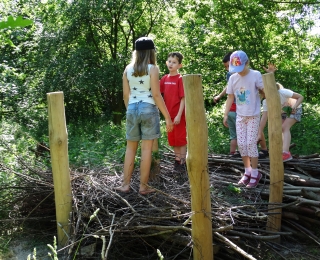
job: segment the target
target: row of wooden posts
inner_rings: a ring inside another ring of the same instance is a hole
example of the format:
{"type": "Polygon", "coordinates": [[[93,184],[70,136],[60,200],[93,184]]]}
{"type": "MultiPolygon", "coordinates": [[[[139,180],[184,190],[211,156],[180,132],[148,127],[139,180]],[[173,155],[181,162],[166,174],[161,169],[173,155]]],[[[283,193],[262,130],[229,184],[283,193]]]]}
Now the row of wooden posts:
{"type": "MultiPolygon", "coordinates": [[[[191,193],[192,227],[192,239],[194,244],[193,253],[193,259],[198,260],[198,259],[209,260],[213,259],[213,248],[212,233],[207,230],[212,230],[211,213],[210,187],[208,171],[208,129],[206,119],[202,87],[202,80],[201,75],[185,75],[183,78],[185,93],[186,115],[188,138],[188,151],[186,159],[191,193]]],[[[69,223],[69,217],[72,210],[72,202],[70,176],[68,156],[68,137],[65,116],[63,92],[53,92],[47,94],[48,106],[49,128],[49,139],[53,176],[55,199],[58,244],[63,247],[67,242],[67,236],[70,232],[69,223]]],[[[282,203],[284,170],[282,159],[282,148],[281,119],[279,115],[281,111],[280,98],[275,83],[274,73],[269,73],[262,76],[268,105],[268,128],[270,159],[270,194],[269,201],[271,206],[277,203],[282,203]]],[[[279,214],[270,214],[267,223],[267,230],[280,231],[281,227],[281,209],[270,209],[270,212],[279,214]]]]}

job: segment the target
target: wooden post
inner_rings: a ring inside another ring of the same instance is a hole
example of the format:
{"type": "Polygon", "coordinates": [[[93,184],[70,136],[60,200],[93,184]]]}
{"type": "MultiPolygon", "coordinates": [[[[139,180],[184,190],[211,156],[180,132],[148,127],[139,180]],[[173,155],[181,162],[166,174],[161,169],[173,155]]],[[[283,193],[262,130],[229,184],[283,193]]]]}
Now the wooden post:
{"type": "MultiPolygon", "coordinates": [[[[284,170],[282,156],[282,128],[281,109],[281,105],[279,93],[277,89],[275,80],[274,73],[268,73],[261,76],[263,77],[264,89],[266,97],[268,109],[268,129],[269,147],[270,169],[270,194],[269,198],[270,208],[274,207],[275,202],[276,203],[282,204],[283,190],[284,170]]],[[[278,213],[269,215],[267,223],[267,230],[272,231],[280,231],[281,227],[281,217],[282,211],[281,208],[273,210],[269,210],[269,213],[278,213]]]]}
{"type": "Polygon", "coordinates": [[[49,137],[50,151],[53,175],[54,189],[55,196],[56,216],[57,225],[58,243],[61,246],[65,246],[68,240],[67,234],[69,235],[70,231],[69,220],[69,215],[72,210],[72,199],[70,177],[68,155],[68,141],[65,117],[63,92],[55,92],[51,93],[47,93],[49,125],[49,137]]]}
{"type": "Polygon", "coordinates": [[[191,192],[192,224],[193,256],[193,260],[209,260],[213,259],[212,223],[210,191],[208,168],[208,128],[205,114],[201,75],[184,75],[183,80],[185,95],[188,148],[186,160],[191,192]]]}

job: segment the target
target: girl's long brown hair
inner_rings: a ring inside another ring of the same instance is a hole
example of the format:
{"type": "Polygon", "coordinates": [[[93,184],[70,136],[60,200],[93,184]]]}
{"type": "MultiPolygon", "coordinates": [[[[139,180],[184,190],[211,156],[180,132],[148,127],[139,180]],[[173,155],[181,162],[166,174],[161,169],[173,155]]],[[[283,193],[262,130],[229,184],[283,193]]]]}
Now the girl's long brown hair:
{"type": "Polygon", "coordinates": [[[148,50],[135,50],[133,53],[132,61],[133,65],[134,73],[133,71],[133,76],[137,77],[140,76],[148,75],[148,64],[151,64],[156,65],[156,56],[155,51],[154,49],[150,49],[148,50]]]}

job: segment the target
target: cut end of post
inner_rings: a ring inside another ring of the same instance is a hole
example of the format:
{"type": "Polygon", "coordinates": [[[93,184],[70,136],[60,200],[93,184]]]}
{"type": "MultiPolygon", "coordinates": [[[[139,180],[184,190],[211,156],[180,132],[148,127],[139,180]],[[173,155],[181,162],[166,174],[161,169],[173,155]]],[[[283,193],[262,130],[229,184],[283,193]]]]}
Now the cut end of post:
{"type": "Polygon", "coordinates": [[[59,95],[63,94],[63,91],[59,91],[55,92],[51,92],[47,93],[47,96],[54,95],[59,95]]]}

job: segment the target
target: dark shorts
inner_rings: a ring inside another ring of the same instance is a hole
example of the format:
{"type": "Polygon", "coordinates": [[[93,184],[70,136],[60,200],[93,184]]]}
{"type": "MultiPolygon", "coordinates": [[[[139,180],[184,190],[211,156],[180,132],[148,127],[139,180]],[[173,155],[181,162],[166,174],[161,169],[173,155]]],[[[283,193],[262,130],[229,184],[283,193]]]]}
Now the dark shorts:
{"type": "Polygon", "coordinates": [[[230,140],[237,139],[236,128],[236,116],[237,116],[236,112],[233,111],[229,111],[228,116],[227,122],[229,127],[230,140]]]}
{"type": "Polygon", "coordinates": [[[126,116],[126,139],[131,141],[148,140],[152,140],[161,137],[160,126],[160,120],[159,111],[156,105],[144,102],[136,102],[138,103],[129,104],[127,109],[126,116]]]}

